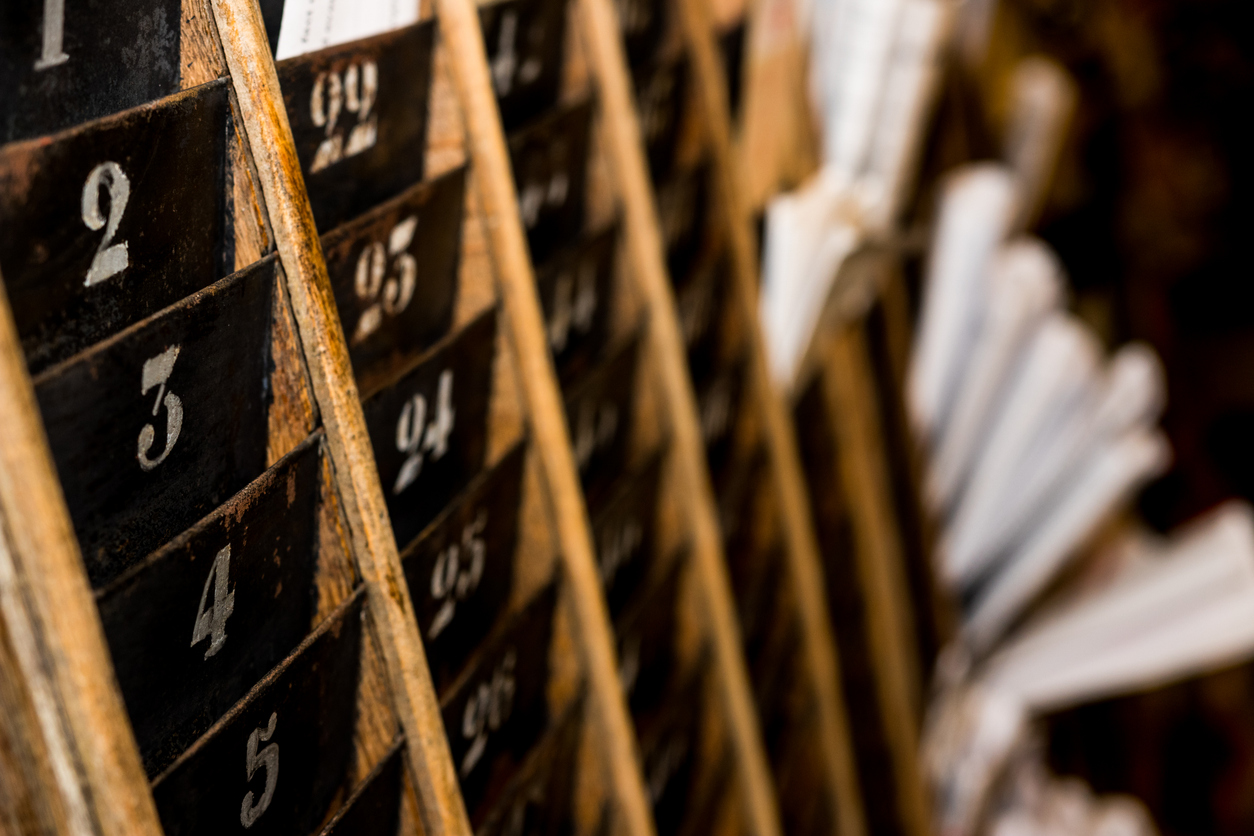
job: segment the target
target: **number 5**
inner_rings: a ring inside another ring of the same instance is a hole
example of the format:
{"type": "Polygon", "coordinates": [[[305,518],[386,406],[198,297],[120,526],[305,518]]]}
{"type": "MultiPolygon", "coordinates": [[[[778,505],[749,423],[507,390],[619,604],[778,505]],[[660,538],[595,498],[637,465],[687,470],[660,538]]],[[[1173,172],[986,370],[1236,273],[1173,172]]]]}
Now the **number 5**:
{"type": "Polygon", "coordinates": [[[272,711],[266,729],[256,728],[251,732],[246,745],[246,776],[250,782],[259,766],[265,768],[266,775],[264,789],[260,798],[254,806],[254,792],[249,790],[241,803],[240,822],[244,828],[250,828],[265,811],[271,803],[276,787],[279,768],[279,747],[277,742],[270,743],[258,753],[259,742],[269,741],[276,731],[277,713],[272,711]]]}

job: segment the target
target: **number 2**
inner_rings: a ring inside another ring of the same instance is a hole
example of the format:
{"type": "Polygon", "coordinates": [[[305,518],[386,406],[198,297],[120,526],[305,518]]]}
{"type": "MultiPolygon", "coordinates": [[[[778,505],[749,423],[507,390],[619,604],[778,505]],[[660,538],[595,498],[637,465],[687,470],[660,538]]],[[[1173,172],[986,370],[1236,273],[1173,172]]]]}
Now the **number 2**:
{"type": "Polygon", "coordinates": [[[103,282],[125,270],[129,265],[128,243],[124,241],[114,244],[110,243],[117,231],[130,195],[130,184],[129,179],[118,164],[110,161],[98,165],[91,171],[84,185],[81,198],[81,215],[83,223],[93,231],[105,228],[104,235],[86,276],[85,286],[90,286],[103,282]],[[102,185],[109,190],[109,211],[107,222],[100,209],[100,192],[102,185]]]}
{"type": "Polygon", "coordinates": [[[234,609],[234,591],[228,588],[231,549],[229,544],[217,553],[205,582],[196,616],[191,643],[192,648],[208,637],[212,641],[204,656],[206,660],[216,654],[223,646],[227,637],[225,629],[226,622],[234,609]],[[213,601],[207,612],[205,608],[212,585],[213,601]]]}
{"type": "Polygon", "coordinates": [[[69,57],[63,49],[65,11],[64,10],[65,0],[44,0],[44,20],[42,30],[42,49],[40,57],[33,66],[37,70],[43,70],[67,62],[69,57]]]}

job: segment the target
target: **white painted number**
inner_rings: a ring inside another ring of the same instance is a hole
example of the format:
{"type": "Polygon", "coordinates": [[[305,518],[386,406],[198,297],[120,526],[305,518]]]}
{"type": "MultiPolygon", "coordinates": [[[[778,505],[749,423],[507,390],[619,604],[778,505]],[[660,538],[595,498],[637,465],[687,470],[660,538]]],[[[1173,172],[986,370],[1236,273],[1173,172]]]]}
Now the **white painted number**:
{"type": "Polygon", "coordinates": [[[643,541],[643,527],[633,518],[629,518],[619,527],[612,530],[600,543],[598,564],[602,582],[607,587],[612,584],[618,572],[631,561],[643,541]]]}
{"type": "Polygon", "coordinates": [[[85,286],[91,286],[105,281],[125,270],[129,265],[128,242],[111,243],[123,216],[130,194],[130,181],[119,165],[114,162],[106,162],[98,165],[91,171],[83,188],[81,199],[81,215],[83,223],[91,230],[96,231],[104,227],[104,234],[86,277],[85,286]],[[107,189],[109,197],[109,209],[107,219],[101,212],[100,197],[101,187],[107,189]]]}
{"type": "Polygon", "coordinates": [[[519,206],[524,225],[528,229],[533,228],[539,220],[541,211],[546,207],[559,208],[565,203],[569,190],[569,179],[565,169],[566,147],[559,143],[550,148],[550,170],[547,179],[529,179],[523,187],[519,196],[519,206]]]}
{"type": "Polygon", "coordinates": [[[164,352],[145,361],[141,377],[141,394],[147,394],[153,387],[159,387],[151,414],[155,418],[163,404],[167,411],[165,446],[157,458],[149,458],[148,454],[155,440],[156,432],[152,423],[143,425],[138,439],[137,460],[143,470],[150,471],[163,462],[171,452],[180,435],[183,417],[182,401],[176,394],[166,391],[166,384],[170,377],[181,347],[176,344],[164,352]]]}
{"type": "Polygon", "coordinates": [[[261,796],[254,805],[254,792],[249,789],[242,801],[240,813],[240,823],[245,828],[250,828],[268,808],[271,802],[276,788],[279,769],[279,747],[277,742],[271,742],[258,753],[258,746],[260,742],[270,741],[276,730],[277,712],[272,712],[266,728],[256,728],[251,732],[247,742],[246,753],[246,774],[248,782],[252,780],[256,771],[260,767],[265,769],[265,785],[261,796]]]}
{"type": "Polygon", "coordinates": [[[223,646],[227,637],[225,630],[226,622],[234,609],[234,592],[228,588],[231,549],[229,544],[217,553],[205,582],[196,616],[191,643],[192,648],[205,639],[210,639],[210,644],[203,658],[208,659],[217,653],[223,646]],[[206,612],[206,605],[212,588],[213,600],[206,612]]]}
{"type": "MultiPolygon", "coordinates": [[[[496,54],[492,61],[491,70],[495,91],[498,96],[508,95],[513,88],[515,79],[523,85],[533,82],[540,74],[542,67],[541,57],[534,55],[528,56],[519,67],[517,55],[518,16],[515,10],[511,9],[504,12],[501,21],[496,54]]],[[[543,40],[543,30],[537,33],[533,30],[532,34],[537,42],[543,40]]]]}
{"type": "Polygon", "coordinates": [[[405,310],[413,299],[418,269],[415,257],[407,251],[413,241],[418,223],[418,216],[410,216],[396,225],[389,234],[387,245],[377,241],[367,245],[362,251],[357,262],[354,287],[356,295],[367,306],[360,316],[352,338],[352,344],[358,344],[377,331],[385,316],[396,316],[405,310]],[[389,255],[392,259],[390,274],[387,262],[389,255]]]}
{"type": "Polygon", "coordinates": [[[44,0],[44,20],[42,30],[42,51],[34,66],[35,70],[44,70],[65,63],[70,58],[63,49],[64,24],[65,16],[64,5],[66,0],[44,0]]]}
{"type": "Polygon", "coordinates": [[[562,352],[568,344],[572,330],[581,335],[585,335],[591,330],[598,302],[596,283],[596,265],[592,262],[581,263],[575,278],[568,272],[561,273],[556,281],[553,310],[548,326],[549,346],[555,355],[562,352]]]}
{"type": "Polygon", "coordinates": [[[447,451],[449,437],[454,429],[455,413],[452,404],[453,371],[447,369],[442,371],[438,383],[437,402],[433,419],[427,424],[427,403],[424,395],[416,394],[404,405],[396,427],[396,445],[398,450],[407,456],[401,468],[393,487],[393,494],[398,495],[411,485],[419,477],[425,458],[429,455],[431,461],[439,460],[447,451]]]}
{"type": "Polygon", "coordinates": [[[439,553],[431,576],[430,591],[433,599],[443,602],[426,634],[431,641],[439,636],[454,619],[457,603],[465,600],[476,591],[482,579],[486,557],[486,544],[483,538],[488,519],[487,509],[480,509],[474,520],[463,528],[460,542],[449,544],[439,553]]]}
{"type": "Polygon", "coordinates": [[[731,418],[732,382],[726,377],[718,379],[700,406],[700,414],[703,438],[708,444],[720,438],[729,430],[731,418]]]}
{"type": "Polygon", "coordinates": [[[315,173],[375,146],[378,132],[377,115],[371,112],[376,101],[378,92],[378,66],[373,60],[349,65],[342,74],[335,72],[322,72],[317,76],[311,93],[310,114],[315,126],[324,128],[326,136],[317,149],[310,170],[315,173]],[[343,133],[336,131],[342,111],[356,114],[356,122],[345,141],[343,133]]]}
{"type": "Polygon", "coordinates": [[[472,742],[460,764],[460,776],[465,779],[483,756],[490,733],[499,729],[508,719],[512,711],[516,686],[514,676],[516,661],[515,651],[510,649],[495,670],[490,681],[481,683],[476,692],[467,703],[463,713],[462,732],[464,738],[472,742]]]}
{"type": "Polygon", "coordinates": [[[589,463],[594,455],[610,444],[614,439],[618,426],[618,414],[616,405],[610,401],[595,405],[588,401],[584,401],[581,406],[574,434],[574,447],[578,468],[582,471],[589,463]]]}

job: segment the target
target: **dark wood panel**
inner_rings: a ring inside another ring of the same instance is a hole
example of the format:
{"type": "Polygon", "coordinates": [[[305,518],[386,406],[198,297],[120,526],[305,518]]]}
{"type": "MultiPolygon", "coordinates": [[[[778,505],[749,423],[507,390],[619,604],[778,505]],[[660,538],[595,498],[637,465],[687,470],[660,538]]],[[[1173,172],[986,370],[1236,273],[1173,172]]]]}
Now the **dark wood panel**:
{"type": "Polygon", "coordinates": [[[622,480],[622,484],[602,502],[589,506],[598,567],[611,617],[617,616],[650,572],[656,557],[655,535],[659,489],[664,450],[657,450],[639,471],[622,480]]]}
{"type": "Polygon", "coordinates": [[[322,237],[322,246],[356,378],[363,393],[372,392],[448,332],[453,317],[461,242],[466,169],[462,167],[415,187],[322,237]]]}
{"type": "Polygon", "coordinates": [[[98,603],[115,670],[148,774],[159,772],[218,719],[268,671],[291,652],[309,630],[313,609],[316,512],[321,475],[321,434],[313,436],[207,518],[157,552],[98,594],[98,603]]]}
{"type": "Polygon", "coordinates": [[[46,0],[42,2],[9,2],[0,7],[0,87],[6,92],[0,98],[0,143],[47,133],[148,102],[180,89],[181,0],[46,0]]]}
{"type": "Polygon", "coordinates": [[[166,836],[224,836],[228,834],[277,834],[305,836],[323,819],[337,794],[341,791],[351,754],[362,636],[364,595],[360,589],[290,657],[270,674],[241,703],[154,782],[153,792],[166,836]]]}
{"type": "Polygon", "coordinates": [[[583,381],[572,387],[566,397],[565,407],[577,466],[589,503],[595,505],[603,492],[609,489],[624,468],[632,428],[639,339],[633,338],[622,345],[583,381]]]}
{"type": "MultiPolygon", "coordinates": [[[[660,183],[672,173],[683,119],[688,103],[689,68],[686,55],[681,53],[673,56],[659,57],[641,64],[633,74],[642,135],[651,178],[654,184],[660,183]]],[[[639,0],[627,0],[643,5],[639,0]]]]}
{"type": "Polygon", "coordinates": [[[597,233],[583,238],[549,258],[536,272],[537,289],[544,313],[549,346],[561,381],[570,382],[585,374],[599,359],[607,341],[613,290],[618,229],[617,224],[597,233]]]}
{"type": "Polygon", "coordinates": [[[699,670],[693,672],[686,683],[669,697],[664,715],[642,735],[641,744],[642,767],[653,810],[659,836],[671,836],[679,831],[686,817],[695,786],[698,782],[698,754],[701,743],[700,735],[702,699],[708,667],[708,656],[707,663],[699,670]]]}
{"type": "Polygon", "coordinates": [[[635,66],[646,60],[657,51],[666,27],[667,4],[662,0],[616,0],[615,4],[629,64],[635,66]]]}
{"type": "Polygon", "coordinates": [[[265,470],[269,392],[270,332],[276,263],[272,258],[231,276],[35,378],[35,388],[53,456],[92,584],[100,587],[226,500],[265,470]]]}
{"type": "Polygon", "coordinates": [[[682,280],[695,264],[705,241],[709,216],[710,189],[709,185],[710,171],[708,163],[703,163],[686,170],[674,173],[656,189],[657,208],[669,274],[673,281],[682,280]]]}
{"type": "Polygon", "coordinates": [[[13,144],[0,150],[0,267],[29,366],[34,374],[207,285],[227,273],[226,218],[226,146],[230,132],[226,82],[214,82],[154,105],[145,106],[43,139],[13,144]]]}
{"type": "Polygon", "coordinates": [[[512,169],[517,186],[519,206],[533,263],[542,263],[560,247],[574,240],[583,227],[587,166],[592,110],[592,104],[586,101],[560,108],[510,135],[509,148],[512,169]]]}
{"type": "Polygon", "coordinates": [[[497,621],[509,599],[512,586],[526,442],[519,442],[500,462],[483,475],[410,546],[401,558],[432,675],[438,692],[444,691],[497,621]]]}
{"type": "Polygon", "coordinates": [[[537,116],[556,102],[565,58],[566,20],[566,0],[501,0],[480,6],[479,14],[493,87],[505,129],[509,130],[537,116]]]}
{"type": "Polygon", "coordinates": [[[549,677],[549,657],[557,590],[555,583],[536,595],[526,607],[498,631],[487,648],[443,703],[442,713],[455,768],[459,776],[466,808],[474,821],[517,769],[547,724],[549,711],[545,691],[549,677]]]}
{"type": "Polygon", "coordinates": [[[397,836],[403,780],[404,754],[404,740],[399,738],[388,754],[359,785],[328,825],[321,832],[320,836],[397,836]]]}
{"type": "Polygon", "coordinates": [[[620,679],[633,715],[638,718],[648,715],[658,709],[671,682],[676,660],[675,647],[678,618],[678,599],[682,572],[687,560],[686,553],[675,557],[665,576],[652,587],[645,590],[616,623],[617,646],[620,679]]]}
{"type": "Polygon", "coordinates": [[[486,446],[487,419],[496,344],[496,309],[491,309],[433,350],[396,383],[366,400],[363,409],[397,544],[408,544],[470,481],[482,468],[486,446]]]}
{"type": "Polygon", "coordinates": [[[435,26],[432,19],[401,30],[285,60],[278,64],[279,81],[318,229],[328,231],[420,181],[423,176],[435,26]]]}

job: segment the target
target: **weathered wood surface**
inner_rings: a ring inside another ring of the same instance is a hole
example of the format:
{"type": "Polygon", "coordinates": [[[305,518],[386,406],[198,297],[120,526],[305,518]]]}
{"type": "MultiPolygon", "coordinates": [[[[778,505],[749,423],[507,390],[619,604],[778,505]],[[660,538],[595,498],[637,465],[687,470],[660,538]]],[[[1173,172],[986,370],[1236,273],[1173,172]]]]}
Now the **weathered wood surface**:
{"type": "Polygon", "coordinates": [[[426,834],[468,834],[469,829],[434,692],[390,526],[386,503],[373,465],[369,439],[333,297],[286,112],[278,104],[282,96],[262,18],[255,6],[238,0],[213,0],[212,6],[283,267],[315,395],[326,430],[331,462],[335,470],[354,553],[369,596],[369,608],[391,684],[396,711],[409,748],[408,771],[417,795],[422,828],[426,834]]]}

